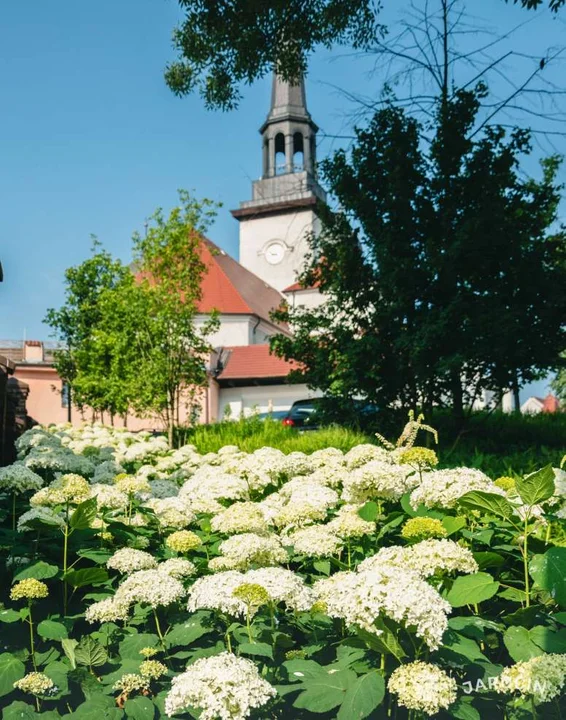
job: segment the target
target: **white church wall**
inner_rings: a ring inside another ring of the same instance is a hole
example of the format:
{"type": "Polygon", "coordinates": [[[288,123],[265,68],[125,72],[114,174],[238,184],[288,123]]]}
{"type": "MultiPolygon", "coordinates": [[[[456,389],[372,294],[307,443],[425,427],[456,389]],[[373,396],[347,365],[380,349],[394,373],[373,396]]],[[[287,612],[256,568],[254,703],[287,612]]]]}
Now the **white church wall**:
{"type": "Polygon", "coordinates": [[[240,221],[240,237],[239,260],[241,264],[273,287],[281,291],[296,282],[298,272],[302,270],[305,255],[308,251],[307,235],[316,225],[316,214],[308,208],[276,215],[266,215],[240,221]],[[279,264],[271,265],[265,258],[265,248],[273,240],[279,240],[287,247],[284,256],[279,264]]]}
{"type": "MultiPolygon", "coordinates": [[[[220,317],[220,326],[218,330],[210,336],[210,344],[214,347],[222,347],[243,346],[259,344],[267,344],[270,337],[280,331],[276,326],[263,320],[258,321],[257,317],[250,315],[230,315],[222,314],[220,317]]],[[[202,327],[208,318],[203,317],[197,319],[196,323],[197,327],[202,327]]]]}
{"type": "Polygon", "coordinates": [[[319,391],[310,391],[306,384],[300,384],[292,385],[283,384],[270,386],[252,386],[228,388],[221,388],[219,392],[219,407],[218,418],[225,417],[226,408],[230,407],[230,417],[237,420],[242,413],[247,416],[256,411],[261,412],[288,410],[295,401],[315,397],[319,397],[323,394],[319,391]]]}
{"type": "Polygon", "coordinates": [[[285,293],[286,297],[291,307],[294,308],[303,307],[309,309],[314,309],[325,303],[325,296],[318,291],[318,289],[307,290],[303,290],[295,292],[285,293]]]}
{"type": "MultiPolygon", "coordinates": [[[[244,315],[221,315],[219,329],[209,337],[210,344],[214,347],[235,346],[249,345],[250,333],[250,316],[244,315]]],[[[197,327],[202,326],[206,321],[204,318],[196,322],[197,327]]]]}

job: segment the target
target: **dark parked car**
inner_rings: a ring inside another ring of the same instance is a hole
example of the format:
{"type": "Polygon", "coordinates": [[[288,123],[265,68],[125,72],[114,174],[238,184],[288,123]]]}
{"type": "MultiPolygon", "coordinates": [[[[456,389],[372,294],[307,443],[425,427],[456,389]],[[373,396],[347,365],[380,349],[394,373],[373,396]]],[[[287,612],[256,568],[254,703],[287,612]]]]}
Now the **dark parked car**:
{"type": "Polygon", "coordinates": [[[267,419],[271,419],[276,421],[284,419],[288,414],[289,410],[278,410],[274,411],[261,413],[259,413],[253,417],[263,421],[267,419]]]}
{"type": "Polygon", "coordinates": [[[320,404],[320,399],[314,399],[295,401],[286,414],[282,421],[284,425],[304,429],[315,429],[319,426],[316,417],[316,411],[320,404]]]}
{"type": "MultiPolygon", "coordinates": [[[[282,420],[283,424],[291,427],[295,427],[305,430],[311,430],[318,429],[321,424],[320,410],[323,402],[323,398],[315,398],[311,399],[296,401],[291,407],[282,420]]],[[[357,421],[361,423],[370,419],[378,412],[378,408],[373,404],[363,400],[354,400],[352,410],[348,420],[343,419],[347,425],[349,421],[357,421]]],[[[344,414],[348,417],[348,412],[344,414]]],[[[340,422],[339,418],[336,422],[340,422]]]]}

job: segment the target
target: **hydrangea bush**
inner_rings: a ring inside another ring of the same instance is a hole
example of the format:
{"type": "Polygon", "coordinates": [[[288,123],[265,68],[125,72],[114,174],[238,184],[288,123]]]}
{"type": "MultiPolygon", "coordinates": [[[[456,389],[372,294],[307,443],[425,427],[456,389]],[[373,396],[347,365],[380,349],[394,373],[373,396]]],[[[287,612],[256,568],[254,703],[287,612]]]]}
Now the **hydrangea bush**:
{"type": "Polygon", "coordinates": [[[433,449],[414,446],[419,429],[430,429],[412,417],[397,443],[362,444],[345,453],[331,447],[308,455],[266,447],[248,455],[232,445],[202,456],[191,444],[171,451],[162,437],[99,426],[35,428],[19,438],[17,463],[0,471],[2,574],[0,618],[0,702],[5,720],[44,718],[155,720],[166,716],[213,720],[335,718],[339,720],[440,717],[460,720],[566,718],[566,473],[548,466],[528,476],[493,478],[470,468],[440,469],[433,449]]]}

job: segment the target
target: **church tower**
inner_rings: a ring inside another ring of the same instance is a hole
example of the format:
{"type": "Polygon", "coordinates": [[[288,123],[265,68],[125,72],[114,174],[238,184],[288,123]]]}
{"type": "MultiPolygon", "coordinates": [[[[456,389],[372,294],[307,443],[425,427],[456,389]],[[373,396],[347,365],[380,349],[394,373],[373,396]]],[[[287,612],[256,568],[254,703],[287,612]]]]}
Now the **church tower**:
{"type": "Polygon", "coordinates": [[[305,256],[308,251],[308,234],[317,230],[316,201],[325,201],[326,195],[316,180],[316,134],[318,129],[306,107],[304,79],[297,85],[292,85],[274,73],[270,111],[261,128],[263,168],[261,179],[252,183],[252,200],[243,202],[231,213],[240,223],[239,260],[241,264],[277,290],[282,291],[294,284],[304,265],[305,256]]]}

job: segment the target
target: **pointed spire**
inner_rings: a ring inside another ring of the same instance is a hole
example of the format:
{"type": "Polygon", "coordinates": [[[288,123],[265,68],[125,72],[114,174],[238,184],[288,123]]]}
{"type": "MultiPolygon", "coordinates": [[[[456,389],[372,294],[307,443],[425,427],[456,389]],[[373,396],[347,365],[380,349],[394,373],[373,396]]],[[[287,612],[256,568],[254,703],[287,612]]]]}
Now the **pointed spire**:
{"type": "Polygon", "coordinates": [[[318,129],[312,119],[306,105],[306,98],[304,78],[302,76],[297,84],[292,84],[282,78],[282,76],[274,72],[273,76],[271,100],[271,106],[266,120],[260,131],[262,132],[268,125],[287,120],[310,123],[314,130],[318,129]]]}
{"type": "Polygon", "coordinates": [[[272,120],[291,115],[310,119],[306,106],[306,98],[304,80],[302,76],[298,84],[293,85],[286,81],[278,74],[274,72],[272,87],[271,106],[268,119],[272,120]]]}

